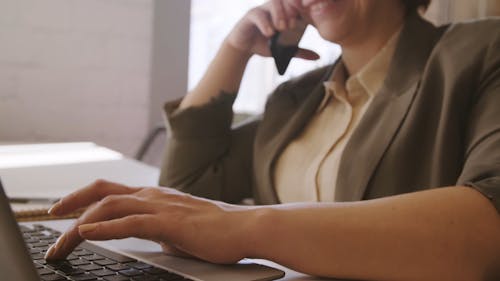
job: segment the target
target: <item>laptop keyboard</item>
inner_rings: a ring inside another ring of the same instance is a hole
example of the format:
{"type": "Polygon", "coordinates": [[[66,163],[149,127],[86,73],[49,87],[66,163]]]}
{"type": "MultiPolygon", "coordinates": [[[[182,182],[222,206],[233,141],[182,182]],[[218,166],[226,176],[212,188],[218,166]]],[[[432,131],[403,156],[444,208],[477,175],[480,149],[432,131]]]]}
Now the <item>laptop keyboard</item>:
{"type": "Polygon", "coordinates": [[[54,262],[48,262],[43,258],[49,246],[54,243],[61,233],[41,225],[34,225],[32,229],[23,225],[19,225],[22,233],[41,280],[48,281],[70,280],[79,281],[105,280],[108,281],[128,281],[135,280],[139,281],[162,280],[169,281],[190,280],[179,275],[150,265],[122,255],[94,245],[86,242],[79,245],[65,260],[54,262]]]}

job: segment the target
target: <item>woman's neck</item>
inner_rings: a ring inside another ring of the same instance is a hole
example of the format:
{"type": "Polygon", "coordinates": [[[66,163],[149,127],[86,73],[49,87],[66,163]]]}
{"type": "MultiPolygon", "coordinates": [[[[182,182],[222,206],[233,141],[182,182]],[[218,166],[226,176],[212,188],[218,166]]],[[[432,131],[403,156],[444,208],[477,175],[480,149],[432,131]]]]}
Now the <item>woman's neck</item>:
{"type": "Polygon", "coordinates": [[[355,75],[357,73],[382,49],[392,36],[396,32],[400,29],[404,21],[404,15],[399,20],[395,20],[381,25],[377,28],[374,28],[370,34],[369,38],[364,38],[355,43],[347,44],[341,44],[342,50],[342,58],[349,76],[355,75]]]}

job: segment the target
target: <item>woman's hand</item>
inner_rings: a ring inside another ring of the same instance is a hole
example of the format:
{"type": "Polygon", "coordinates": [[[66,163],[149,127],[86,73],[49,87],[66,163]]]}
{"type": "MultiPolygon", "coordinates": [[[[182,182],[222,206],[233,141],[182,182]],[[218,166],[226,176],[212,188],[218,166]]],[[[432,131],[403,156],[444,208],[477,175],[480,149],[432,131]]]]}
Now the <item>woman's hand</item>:
{"type": "MultiPolygon", "coordinates": [[[[235,26],[226,39],[227,43],[234,48],[244,52],[250,55],[257,54],[263,56],[271,56],[268,44],[268,41],[276,31],[282,32],[295,27],[298,20],[302,19],[301,13],[302,9],[301,0],[271,0],[260,6],[251,9],[235,26]]],[[[295,56],[303,59],[314,60],[319,58],[318,54],[310,50],[300,49],[295,56]]]]}
{"type": "Polygon", "coordinates": [[[192,256],[215,263],[233,263],[249,255],[247,248],[251,245],[252,240],[250,226],[253,222],[248,215],[252,212],[251,208],[232,205],[195,197],[169,188],[133,188],[105,181],[99,181],[63,198],[50,209],[50,215],[64,215],[83,207],[89,206],[79,219],[58,240],[47,252],[46,258],[50,260],[63,259],[84,239],[93,240],[103,240],[133,237],[151,240],[161,244],[163,249],[169,253],[192,256]]]}
{"type": "MultiPolygon", "coordinates": [[[[184,98],[179,106],[179,110],[190,107],[202,106],[219,96],[221,92],[237,94],[245,69],[250,58],[255,54],[263,56],[270,56],[270,50],[268,45],[268,41],[276,31],[283,31],[294,26],[301,17],[300,12],[303,8],[300,0],[272,0],[251,10],[239,21],[228,35],[200,81],[184,98]]],[[[319,55],[309,50],[299,49],[295,56],[300,58],[314,60],[319,58],[319,55]]]]}

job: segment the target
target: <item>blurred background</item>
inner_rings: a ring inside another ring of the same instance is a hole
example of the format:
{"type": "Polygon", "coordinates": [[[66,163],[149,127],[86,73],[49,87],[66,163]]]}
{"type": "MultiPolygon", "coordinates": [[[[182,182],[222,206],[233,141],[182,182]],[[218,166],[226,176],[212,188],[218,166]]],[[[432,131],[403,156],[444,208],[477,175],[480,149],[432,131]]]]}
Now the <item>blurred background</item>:
{"type": "MultiPolygon", "coordinates": [[[[90,141],[121,152],[128,156],[134,156],[149,132],[163,123],[162,106],[165,101],[181,97],[199,80],[222,40],[239,18],[250,8],[264,2],[260,0],[90,0],[1,0],[0,5],[0,143],[90,141]]],[[[324,41],[311,28],[302,39],[301,46],[313,49],[321,55],[321,60],[314,62],[293,61],[285,76],[277,76],[272,59],[253,58],[246,72],[241,91],[234,108],[237,113],[256,114],[262,112],[267,96],[277,84],[289,78],[319,66],[333,62],[340,53],[340,47],[324,41]]],[[[434,0],[425,17],[437,24],[500,15],[500,0],[434,0]]],[[[159,164],[164,137],[159,137],[152,145],[144,160],[155,165],[159,164]]]]}

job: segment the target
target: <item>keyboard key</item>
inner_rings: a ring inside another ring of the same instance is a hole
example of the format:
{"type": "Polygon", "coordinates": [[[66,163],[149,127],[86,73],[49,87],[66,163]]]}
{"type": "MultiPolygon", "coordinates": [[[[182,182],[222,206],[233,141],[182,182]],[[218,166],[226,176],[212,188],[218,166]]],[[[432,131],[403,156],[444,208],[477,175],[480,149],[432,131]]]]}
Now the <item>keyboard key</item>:
{"type": "Polygon", "coordinates": [[[38,260],[34,260],[34,261],[36,264],[45,265],[47,264],[47,261],[44,259],[40,259],[38,260]]]}
{"type": "Polygon", "coordinates": [[[152,268],[144,269],[144,271],[150,274],[154,275],[158,275],[168,273],[168,271],[158,268],[154,267],[152,268]]]}
{"type": "Polygon", "coordinates": [[[69,276],[75,276],[86,273],[82,270],[77,268],[69,269],[70,268],[66,268],[62,270],[58,270],[58,272],[64,275],[69,276]]]}
{"type": "Polygon", "coordinates": [[[157,276],[149,276],[145,275],[147,276],[140,276],[134,277],[130,280],[135,281],[155,281],[162,280],[157,276]]]}
{"type": "Polygon", "coordinates": [[[43,268],[43,267],[37,270],[39,275],[53,274],[54,272],[51,270],[47,268],[43,268]]]}
{"type": "Polygon", "coordinates": [[[50,238],[52,239],[43,240],[45,241],[51,245],[55,243],[57,240],[57,238],[50,238]]]}
{"type": "Polygon", "coordinates": [[[51,261],[47,262],[46,266],[50,268],[55,269],[66,267],[73,267],[69,263],[63,260],[59,261],[51,261]]]}
{"type": "Polygon", "coordinates": [[[120,271],[119,272],[119,273],[125,276],[134,277],[132,276],[137,276],[143,274],[143,272],[139,270],[132,268],[128,269],[120,271]]]}
{"type": "Polygon", "coordinates": [[[129,281],[130,279],[128,277],[120,275],[114,275],[112,276],[107,276],[103,278],[104,280],[109,281],[129,281]]]}
{"type": "Polygon", "coordinates": [[[89,261],[102,260],[104,259],[104,257],[96,254],[92,254],[94,255],[83,256],[83,258],[89,261]]]}
{"type": "Polygon", "coordinates": [[[69,260],[69,264],[70,262],[73,266],[77,266],[90,264],[90,262],[84,259],[76,259],[74,260],[69,260]]]}
{"type": "Polygon", "coordinates": [[[78,281],[87,281],[96,280],[98,279],[97,276],[96,276],[92,274],[83,274],[81,275],[73,276],[72,275],[71,280],[78,281]]]}
{"type": "Polygon", "coordinates": [[[49,235],[51,236],[41,237],[40,238],[41,241],[45,241],[49,243],[52,243],[50,242],[54,240],[57,238],[53,235],[49,235]]]}
{"type": "Polygon", "coordinates": [[[94,263],[102,266],[112,265],[118,263],[112,260],[106,259],[103,260],[98,260],[94,261],[94,263]]]}
{"type": "Polygon", "coordinates": [[[84,249],[80,249],[82,250],[76,250],[71,253],[75,255],[78,256],[86,256],[93,255],[93,253],[84,249]]]}
{"type": "Polygon", "coordinates": [[[138,269],[142,269],[150,268],[154,267],[150,265],[142,262],[133,262],[131,263],[127,263],[127,266],[138,269]]]}
{"type": "Polygon", "coordinates": [[[39,241],[39,239],[31,237],[29,237],[25,239],[25,243],[28,244],[29,248],[30,246],[31,248],[33,243],[38,243],[39,241]]]}
{"type": "Polygon", "coordinates": [[[106,266],[107,268],[111,270],[118,271],[129,269],[129,267],[123,264],[113,264],[115,265],[110,265],[106,266]]]}
{"type": "Polygon", "coordinates": [[[78,267],[81,269],[87,271],[91,271],[96,270],[103,269],[103,267],[95,264],[89,264],[87,265],[83,265],[78,267]]]}
{"type": "Polygon", "coordinates": [[[46,252],[48,250],[49,246],[45,246],[41,247],[37,247],[32,249],[38,249],[42,251],[42,252],[46,252]]]}
{"type": "Polygon", "coordinates": [[[67,260],[74,260],[79,259],[79,257],[75,255],[71,254],[67,256],[66,259],[67,260]]]}
{"type": "Polygon", "coordinates": [[[67,261],[61,261],[59,262],[47,263],[47,265],[46,266],[66,275],[77,275],[82,274],[85,272],[77,267],[73,267],[72,264],[67,261]]]}
{"type": "Polygon", "coordinates": [[[32,246],[35,247],[47,247],[49,244],[46,242],[45,242],[41,241],[43,242],[33,243],[32,246]]]}
{"type": "Polygon", "coordinates": [[[29,250],[30,254],[37,254],[42,252],[43,250],[38,248],[34,248],[29,250]]]}
{"type": "Polygon", "coordinates": [[[39,254],[34,254],[31,256],[33,260],[39,260],[44,259],[44,254],[38,253],[39,254]]]}
{"type": "Polygon", "coordinates": [[[115,275],[117,274],[113,271],[106,269],[103,269],[99,270],[91,271],[91,273],[99,277],[109,276],[111,275],[115,275]]]}
{"type": "Polygon", "coordinates": [[[66,278],[58,274],[50,274],[48,275],[44,275],[40,276],[41,280],[46,281],[53,281],[66,280],[66,278]]]}

